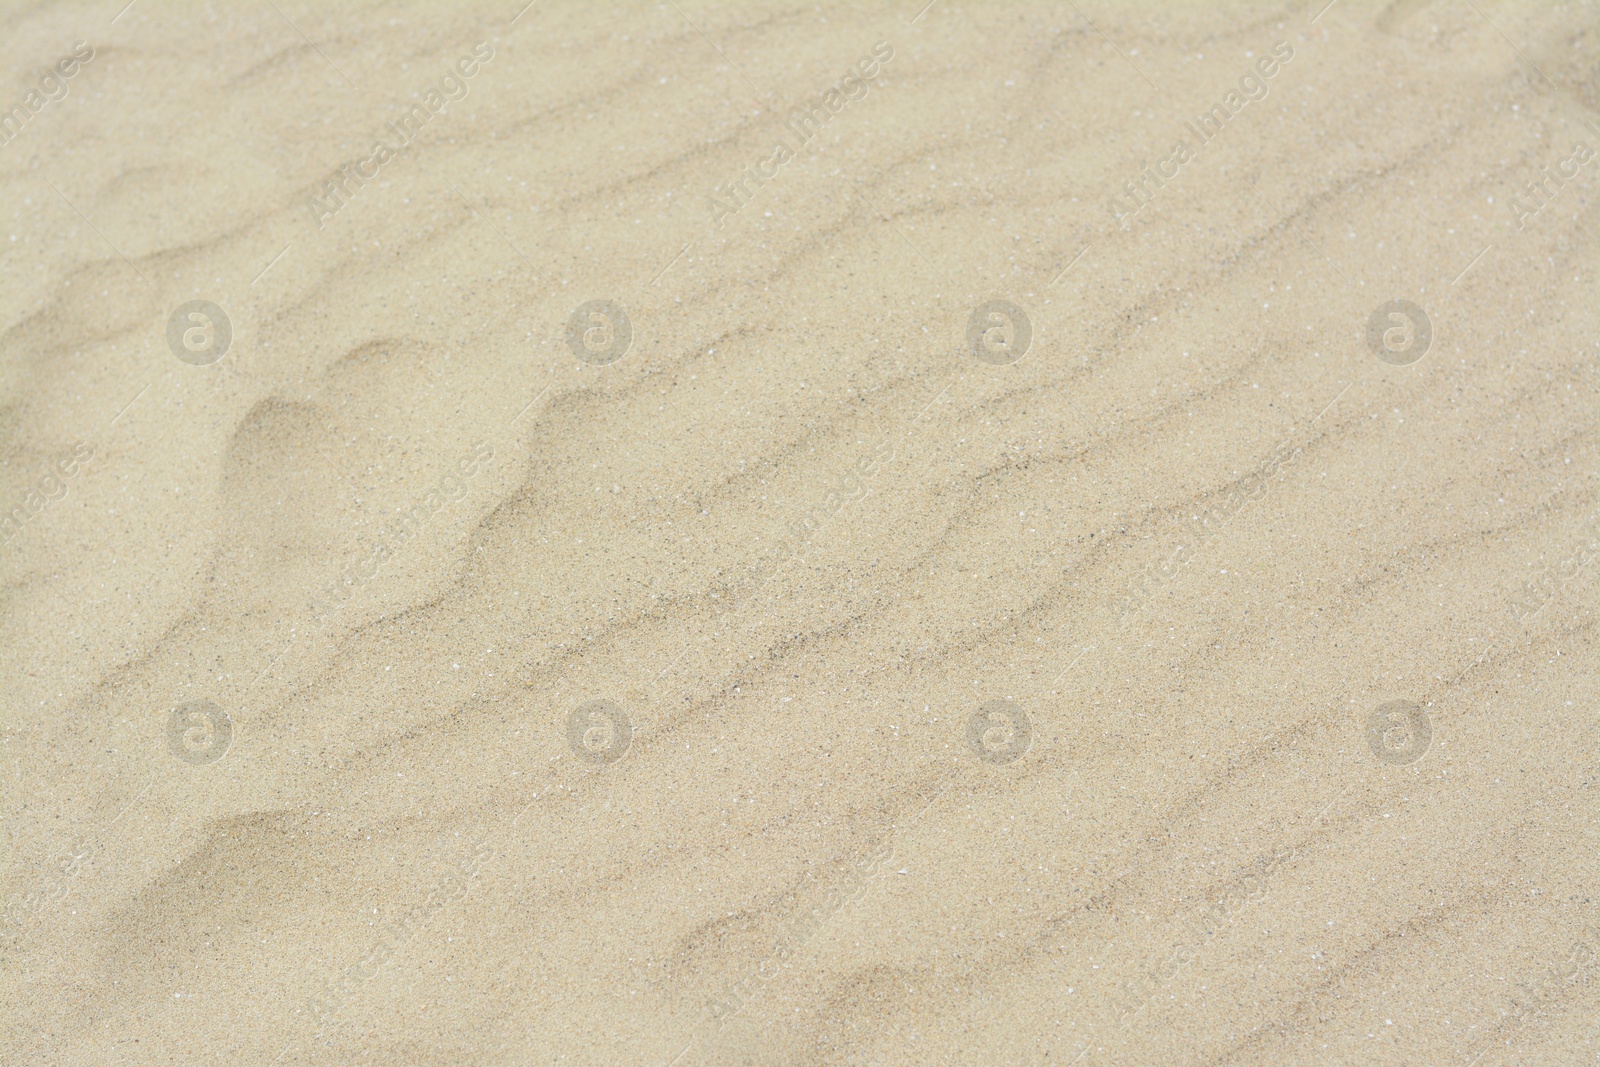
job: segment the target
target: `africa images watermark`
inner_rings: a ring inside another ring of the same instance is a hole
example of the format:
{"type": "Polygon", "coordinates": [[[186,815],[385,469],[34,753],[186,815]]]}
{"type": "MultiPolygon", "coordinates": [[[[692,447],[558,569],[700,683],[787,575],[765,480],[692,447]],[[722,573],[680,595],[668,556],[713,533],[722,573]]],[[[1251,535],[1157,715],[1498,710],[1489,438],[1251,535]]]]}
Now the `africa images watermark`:
{"type": "Polygon", "coordinates": [[[624,710],[612,700],[602,698],[589,701],[572,710],[567,717],[565,731],[569,746],[575,755],[586,762],[598,765],[614,763],[625,755],[630,746],[633,734],[631,721],[624,710]]]}
{"type": "MultiPolygon", "coordinates": [[[[93,835],[82,832],[52,849],[50,863],[29,872],[34,879],[33,886],[10,896],[0,910],[0,951],[16,950],[30,925],[54,906],[60,905],[70,896],[79,878],[104,856],[114,826],[150,787],[148,778],[146,783],[110,822],[93,835]]],[[[232,719],[213,701],[201,700],[177,706],[169,711],[168,742],[172,755],[194,767],[216,762],[227,752],[232,736],[232,719]]]]}
{"type": "Polygon", "coordinates": [[[0,147],[6,146],[19,137],[24,126],[49,104],[63,100],[69,93],[68,81],[95,57],[95,49],[83,41],[75,41],[70,54],[61,58],[55,65],[38,76],[38,87],[27,92],[20,103],[0,114],[0,147]]]}
{"type": "Polygon", "coordinates": [[[790,523],[783,537],[775,546],[770,558],[776,563],[785,563],[791,560],[804,561],[801,554],[813,537],[828,521],[842,513],[850,504],[863,500],[872,492],[869,480],[882,471],[895,457],[894,443],[886,439],[859,456],[854,464],[843,472],[834,475],[833,484],[819,505],[809,507],[801,516],[790,523]]]}
{"type": "MultiPolygon", "coordinates": [[[[1511,997],[1499,1023],[1493,1027],[1494,1042],[1503,1049],[1511,1045],[1517,1035],[1536,1019],[1544,1015],[1552,1004],[1561,1001],[1566,994],[1565,988],[1587,983],[1600,969],[1600,956],[1596,953],[1600,942],[1600,926],[1585,931],[1581,938],[1570,947],[1564,956],[1549,964],[1533,978],[1516,982],[1517,993],[1511,997]]],[[[1470,1062],[1475,1066],[1490,1049],[1486,1048],[1470,1062]]]]}
{"type": "Polygon", "coordinates": [[[385,928],[361,960],[347,966],[321,983],[319,992],[308,997],[306,1007],[316,1026],[315,1043],[326,1044],[338,1015],[352,997],[400,951],[414,940],[434,917],[449,904],[464,897],[482,866],[496,855],[485,834],[471,835],[477,839],[470,855],[463,856],[426,896],[423,902],[407,910],[385,928]]]}
{"type": "Polygon", "coordinates": [[[56,458],[33,488],[27,490],[21,501],[0,515],[0,529],[5,532],[0,544],[8,543],[16,537],[27,523],[49,506],[67,496],[69,480],[81,470],[81,466],[91,461],[95,450],[88,443],[80,442],[56,458]]]}
{"type": "Polygon", "coordinates": [[[1254,72],[1248,72],[1239,79],[1237,91],[1229,90],[1220,102],[1183,125],[1198,141],[1193,147],[1184,139],[1178,140],[1167,157],[1143,169],[1136,181],[1123,182],[1123,190],[1132,206],[1124,206],[1117,193],[1108,200],[1108,208],[1120,227],[1128,228],[1128,220],[1150,202],[1165,183],[1177,177],[1180,167],[1196,158],[1200,149],[1221,133],[1224,126],[1250,102],[1264,100],[1269,92],[1269,82],[1294,56],[1294,48],[1283,40],[1273,45],[1271,56],[1263,56],[1256,60],[1254,72]]]}
{"type": "Polygon", "coordinates": [[[1600,551],[1600,511],[1591,516],[1580,544],[1554,565],[1543,565],[1536,576],[1525,581],[1520,590],[1511,597],[1507,610],[1513,621],[1520,624],[1542,608],[1563,587],[1575,579],[1600,551]]]}
{"type": "Polygon", "coordinates": [[[1158,967],[1141,967],[1135,977],[1123,981],[1111,1007],[1112,1020],[1120,1027],[1128,1028],[1133,1020],[1167,984],[1175,980],[1183,969],[1198,958],[1200,949],[1216,932],[1236,918],[1248,903],[1261,901],[1267,894],[1267,879],[1277,868],[1295,857],[1298,853],[1293,847],[1283,846],[1256,858],[1249,866],[1238,882],[1182,919],[1182,937],[1169,951],[1158,967]]]}
{"type": "Polygon", "coordinates": [[[893,840],[886,837],[853,861],[841,880],[820,900],[796,914],[783,924],[773,947],[708,1005],[707,1011],[688,1042],[670,1062],[676,1066],[691,1048],[704,1042],[724,1027],[728,1019],[738,1016],[760,989],[760,984],[779,976],[789,961],[819,934],[845,906],[861,899],[874,879],[887,869],[894,856],[893,840]]]}
{"type": "Polygon", "coordinates": [[[1554,174],[1548,166],[1540,166],[1541,176],[1524,184],[1521,196],[1514,195],[1507,200],[1508,207],[1516,218],[1518,231],[1524,230],[1528,220],[1538,215],[1572,181],[1579,175],[1580,169],[1594,159],[1595,152],[1587,143],[1579,141],[1574,144],[1571,154],[1556,164],[1554,174]]]}
{"type": "Polygon", "coordinates": [[[172,755],[190,765],[201,766],[216,762],[226,754],[230,746],[233,734],[232,717],[213,700],[203,699],[185,703],[171,709],[167,728],[168,746],[172,755]]]}
{"type": "Polygon", "coordinates": [[[1129,581],[1129,594],[1119,602],[1118,617],[1127,615],[1146,605],[1153,599],[1152,583],[1158,587],[1172,581],[1183,567],[1192,561],[1199,547],[1209,540],[1250,501],[1266,496],[1272,478],[1300,455],[1302,449],[1286,440],[1277,446],[1260,469],[1250,473],[1223,493],[1219,503],[1203,507],[1189,518],[1191,535],[1170,549],[1161,560],[1147,564],[1142,573],[1129,581]]]}
{"type": "Polygon", "coordinates": [[[310,607],[319,628],[341,608],[358,587],[375,579],[384,563],[404,544],[416,536],[429,520],[449,503],[464,496],[467,491],[467,480],[481,469],[480,463],[486,464],[494,458],[493,447],[480,441],[472,446],[422,499],[401,513],[393,523],[386,539],[377,541],[359,560],[346,564],[337,579],[326,584],[321,594],[312,597],[310,607]]]}
{"type": "Polygon", "coordinates": [[[894,858],[893,840],[885,839],[854,860],[839,884],[835,885],[823,898],[788,921],[773,948],[740,979],[729,985],[721,996],[710,1004],[708,1011],[720,1029],[725,1019],[740,1012],[751,995],[756,980],[766,981],[776,976],[788,959],[816,937],[845,906],[858,900],[864,895],[871,881],[881,873],[894,858]]]}
{"type": "Polygon", "coordinates": [[[0,947],[7,947],[15,943],[29,924],[51,906],[63,902],[70,893],[76,878],[94,859],[96,850],[92,844],[84,840],[77,840],[54,856],[41,882],[32,888],[10,896],[0,914],[0,947]]]}
{"type": "Polygon", "coordinates": [[[720,229],[726,217],[737,213],[750,203],[759,189],[777,176],[779,169],[795,158],[829,121],[850,103],[864,98],[869,92],[868,83],[880,73],[881,65],[890,62],[895,54],[894,48],[885,41],[879,41],[873,47],[871,55],[862,58],[834,85],[821,94],[818,100],[799,109],[785,124],[781,135],[770,156],[743,168],[739,175],[717,187],[709,202],[715,225],[720,229]]]}
{"type": "Polygon", "coordinates": [[[320,186],[321,197],[309,197],[308,206],[320,229],[348,205],[367,182],[376,179],[382,167],[394,160],[402,150],[409,146],[432,117],[445,111],[449,103],[463,101],[471,91],[469,83],[494,56],[494,47],[486,42],[481,42],[473,47],[471,56],[464,56],[441,78],[437,87],[430,86],[421,95],[421,101],[410,106],[397,121],[385,122],[385,127],[396,139],[394,147],[382,139],[376,140],[370,156],[340,165],[320,186]]]}
{"type": "Polygon", "coordinates": [[[1179,937],[1154,966],[1142,962],[1136,967],[1134,976],[1120,981],[1109,1005],[1109,1019],[1102,1025],[1091,1020],[1084,1035],[1060,1062],[1081,1067],[1091,1067],[1100,1058],[1094,1042],[1097,1034],[1106,1034],[1107,1029],[1129,1030],[1135,1017],[1162,991],[1178,978],[1183,970],[1198,959],[1202,948],[1249,905],[1267,897],[1267,880],[1274,871],[1300,854],[1293,846],[1280,846],[1258,856],[1243,869],[1241,876],[1219,894],[1210,895],[1200,907],[1179,918],[1179,937]]]}

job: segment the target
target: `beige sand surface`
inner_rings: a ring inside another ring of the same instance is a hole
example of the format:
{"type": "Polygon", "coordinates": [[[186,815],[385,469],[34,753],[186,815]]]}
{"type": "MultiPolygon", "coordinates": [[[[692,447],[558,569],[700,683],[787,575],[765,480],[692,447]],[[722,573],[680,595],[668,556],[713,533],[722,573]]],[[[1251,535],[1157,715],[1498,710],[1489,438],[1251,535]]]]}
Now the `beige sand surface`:
{"type": "Polygon", "coordinates": [[[9,2],[0,24],[0,322],[4,708],[0,1044],[5,1064],[667,1064],[1492,1065],[1600,1063],[1600,736],[1597,713],[1600,4],[1492,0],[1256,2],[533,3],[9,2]]]}

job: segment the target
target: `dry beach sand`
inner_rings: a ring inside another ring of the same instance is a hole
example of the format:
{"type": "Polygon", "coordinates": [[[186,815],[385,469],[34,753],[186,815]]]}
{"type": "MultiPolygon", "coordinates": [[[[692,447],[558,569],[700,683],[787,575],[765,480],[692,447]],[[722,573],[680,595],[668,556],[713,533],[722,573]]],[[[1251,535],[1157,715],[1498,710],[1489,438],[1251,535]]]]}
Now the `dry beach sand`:
{"type": "Polygon", "coordinates": [[[1597,728],[1600,4],[1462,0],[1293,2],[491,3],[118,0],[0,7],[0,492],[4,492],[0,1051],[4,1064],[667,1064],[1490,1065],[1600,1063],[1600,732],[1597,728]]]}

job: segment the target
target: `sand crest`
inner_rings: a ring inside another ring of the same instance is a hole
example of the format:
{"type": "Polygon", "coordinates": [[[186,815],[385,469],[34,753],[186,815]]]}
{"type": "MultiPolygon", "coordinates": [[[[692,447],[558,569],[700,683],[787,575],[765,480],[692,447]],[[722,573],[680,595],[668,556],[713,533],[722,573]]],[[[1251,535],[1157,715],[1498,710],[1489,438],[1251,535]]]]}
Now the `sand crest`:
{"type": "Polygon", "coordinates": [[[4,363],[0,1061],[6,1064],[1095,1064],[1575,1064],[1600,1062],[1600,737],[1596,723],[1599,28],[1592,7],[1509,2],[709,4],[218,4],[117,0],[0,11],[0,357],[4,363]]]}

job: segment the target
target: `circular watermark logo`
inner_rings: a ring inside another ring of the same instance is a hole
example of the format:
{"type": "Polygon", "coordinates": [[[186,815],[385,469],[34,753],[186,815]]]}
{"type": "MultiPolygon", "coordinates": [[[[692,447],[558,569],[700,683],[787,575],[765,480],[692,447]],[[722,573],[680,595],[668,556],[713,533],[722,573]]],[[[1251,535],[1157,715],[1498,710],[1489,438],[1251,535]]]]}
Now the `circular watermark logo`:
{"type": "Polygon", "coordinates": [[[226,313],[215,303],[204,300],[193,300],[183,304],[173,311],[167,323],[166,334],[169,347],[180,360],[195,366],[209,365],[221,359],[227,351],[231,342],[231,323],[226,313]]]}
{"type": "Polygon", "coordinates": [[[1425,311],[1415,303],[1407,300],[1397,299],[1386,302],[1374,310],[1368,320],[1366,332],[1367,344],[1381,362],[1395,366],[1407,366],[1420,360],[1430,348],[1432,337],[1431,321],[1425,311]]]}
{"type": "Polygon", "coordinates": [[[575,754],[586,761],[603,764],[614,762],[622,757],[629,748],[632,732],[630,721],[621,708],[611,700],[599,699],[582,704],[569,714],[566,731],[569,744],[575,754]]]}
{"type": "Polygon", "coordinates": [[[631,344],[631,321],[622,306],[608,300],[592,300],[578,307],[569,318],[566,331],[567,344],[577,358],[590,364],[605,365],[621,359],[627,352],[631,344]]]}
{"type": "Polygon", "coordinates": [[[1414,762],[1426,752],[1431,742],[1431,722],[1424,708],[1416,702],[1397,700],[1382,704],[1370,714],[1366,726],[1366,735],[1369,746],[1378,759],[1386,764],[1402,765],[1414,762]]]}
{"type": "Polygon", "coordinates": [[[998,366],[1013,364],[1025,356],[1031,344],[1031,323],[1026,313],[1016,305],[1004,300],[990,300],[978,306],[972,313],[967,326],[966,336],[970,351],[979,361],[998,366]]]}
{"type": "Polygon", "coordinates": [[[1007,764],[1015,761],[1025,753],[1031,741],[1031,723],[1025,712],[1012,701],[999,700],[985,703],[972,714],[967,723],[967,740],[974,753],[981,759],[992,764],[1007,764]]]}
{"type": "Polygon", "coordinates": [[[195,765],[209,764],[221,758],[230,747],[232,731],[231,717],[214,701],[202,700],[182,704],[172,709],[168,726],[168,741],[172,754],[185,762],[195,765]]]}

